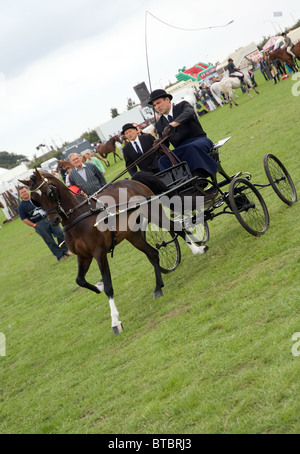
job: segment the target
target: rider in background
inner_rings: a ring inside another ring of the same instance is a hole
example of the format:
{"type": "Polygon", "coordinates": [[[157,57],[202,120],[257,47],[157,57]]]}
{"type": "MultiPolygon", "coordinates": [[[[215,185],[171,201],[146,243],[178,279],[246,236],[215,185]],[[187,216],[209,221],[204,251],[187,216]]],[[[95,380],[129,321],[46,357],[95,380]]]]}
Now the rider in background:
{"type": "Polygon", "coordinates": [[[282,35],[284,38],[284,43],[286,47],[286,51],[291,55],[293,59],[296,59],[296,57],[294,53],[291,50],[293,46],[293,44],[290,38],[290,37],[287,36],[285,32],[283,32],[282,35]]]}
{"type": "Polygon", "coordinates": [[[243,83],[244,75],[235,65],[232,58],[229,58],[228,61],[227,69],[229,73],[229,77],[237,77],[241,79],[241,83],[242,81],[243,83]]]}

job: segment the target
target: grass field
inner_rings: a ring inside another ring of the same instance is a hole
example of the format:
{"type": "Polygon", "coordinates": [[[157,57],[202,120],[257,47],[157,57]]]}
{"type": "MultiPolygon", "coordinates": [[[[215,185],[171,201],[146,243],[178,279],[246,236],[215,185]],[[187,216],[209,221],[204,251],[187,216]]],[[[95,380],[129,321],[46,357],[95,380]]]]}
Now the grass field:
{"type": "MultiPolygon", "coordinates": [[[[182,262],[174,272],[164,276],[164,298],[153,301],[154,279],[153,269],[144,256],[125,242],[118,246],[110,263],[117,305],[125,330],[120,336],[113,336],[110,324],[110,312],[106,296],[79,289],[75,282],[77,267],[75,255],[60,264],[54,259],[40,238],[19,220],[4,224],[0,232],[1,289],[0,300],[0,331],[6,336],[6,356],[0,357],[0,433],[194,434],[205,433],[231,434],[236,433],[299,433],[300,358],[292,354],[293,334],[300,331],[299,303],[300,299],[299,267],[300,263],[300,202],[289,207],[282,203],[270,187],[262,191],[270,213],[270,226],[266,234],[258,238],[248,234],[233,216],[221,216],[210,223],[209,252],[204,256],[195,257],[181,241],[182,262]]],[[[227,106],[202,117],[201,122],[209,137],[215,142],[228,136],[233,138],[220,150],[222,164],[229,173],[249,171],[255,183],[267,183],[262,161],[265,153],[272,152],[282,160],[290,172],[300,196],[300,146],[299,135],[300,97],[292,96],[292,88],[296,82],[290,78],[274,86],[257,74],[260,94],[251,100],[245,95],[240,94],[239,105],[231,110],[227,106]]],[[[123,169],[123,163],[112,164],[106,174],[110,180],[123,169]]],[[[94,263],[89,272],[89,281],[96,283],[100,275],[94,263]]]]}

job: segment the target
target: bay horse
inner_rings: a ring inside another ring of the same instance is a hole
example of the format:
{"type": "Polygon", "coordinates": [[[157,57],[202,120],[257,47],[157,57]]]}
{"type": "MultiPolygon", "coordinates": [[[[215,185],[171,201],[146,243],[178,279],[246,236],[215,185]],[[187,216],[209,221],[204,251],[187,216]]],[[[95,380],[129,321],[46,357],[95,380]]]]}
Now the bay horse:
{"type": "MultiPolygon", "coordinates": [[[[233,89],[239,88],[243,85],[251,100],[252,97],[249,91],[249,87],[254,90],[258,94],[259,94],[252,82],[248,73],[238,70],[244,74],[243,82],[239,77],[224,77],[218,84],[219,90],[223,93],[231,108],[232,108],[232,101],[237,107],[238,105],[234,99],[233,93],[233,89]]],[[[219,97],[219,100],[217,94],[216,102],[223,102],[219,97]]]]}
{"type": "MultiPolygon", "coordinates": [[[[269,60],[273,61],[278,58],[282,64],[287,63],[287,64],[291,69],[294,73],[298,71],[298,69],[297,65],[290,54],[289,54],[285,48],[279,48],[269,53],[268,56],[269,60]]],[[[293,47],[293,51],[296,56],[299,57],[300,53],[300,42],[293,47]],[[295,46],[296,48],[296,53],[295,50],[295,46]]]]}
{"type": "MultiPolygon", "coordinates": [[[[113,153],[115,164],[116,162],[116,157],[117,157],[121,160],[123,160],[123,158],[119,156],[117,152],[116,151],[116,142],[122,144],[122,142],[120,138],[116,135],[115,135],[106,142],[102,144],[98,143],[99,144],[94,144],[94,146],[98,154],[103,157],[106,158],[109,153],[113,153]]],[[[108,166],[110,165],[108,161],[108,166]]]]}
{"type": "MultiPolygon", "coordinates": [[[[113,183],[108,183],[97,196],[88,197],[73,194],[62,182],[49,173],[40,172],[36,169],[29,180],[19,180],[30,189],[33,200],[37,201],[46,212],[53,225],[57,225],[61,222],[64,228],[65,242],[68,249],[77,255],[78,269],[76,283],[80,286],[99,294],[103,289],[108,298],[111,312],[111,324],[114,334],[118,334],[123,330],[123,326],[119,319],[119,314],[114,301],[114,293],[107,255],[114,250],[114,247],[126,239],[136,248],[144,253],[154,268],[156,283],[154,293],[155,300],[162,295],[163,282],[159,265],[159,252],[147,243],[141,228],[132,228],[132,225],[136,226],[144,216],[148,220],[161,227],[166,226],[168,230],[181,236],[194,254],[202,254],[206,252],[208,246],[196,246],[188,237],[179,223],[170,221],[165,215],[161,205],[156,197],[155,205],[147,203],[136,209],[136,199],[148,200],[155,195],[148,187],[140,182],[126,179],[113,183]],[[96,260],[103,280],[95,285],[88,283],[85,277],[93,258],[96,260]],[[129,209],[122,209],[124,202],[129,205],[129,209]],[[113,209],[119,210],[113,214],[113,209]],[[94,227],[98,224],[98,228],[94,227]]],[[[166,186],[161,182],[161,188],[158,188],[159,192],[163,192],[166,186]]]]}

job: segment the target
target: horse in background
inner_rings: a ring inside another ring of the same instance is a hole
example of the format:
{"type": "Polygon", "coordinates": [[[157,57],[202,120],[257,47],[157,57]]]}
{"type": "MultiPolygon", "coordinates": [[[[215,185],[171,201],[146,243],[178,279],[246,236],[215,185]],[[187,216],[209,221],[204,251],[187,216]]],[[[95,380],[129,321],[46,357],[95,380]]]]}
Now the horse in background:
{"type": "MultiPolygon", "coordinates": [[[[226,98],[225,100],[222,96],[222,92],[220,88],[220,81],[216,81],[218,82],[214,82],[210,87],[211,92],[217,103],[223,107],[223,104],[227,103],[226,98]]],[[[236,93],[234,89],[233,90],[233,95],[237,98],[239,97],[236,93]]]]}
{"type": "MultiPolygon", "coordinates": [[[[243,86],[248,94],[251,100],[252,97],[249,91],[249,88],[254,90],[257,94],[259,94],[252,82],[248,72],[244,72],[240,70],[238,70],[244,74],[243,82],[239,77],[224,77],[218,84],[219,90],[224,93],[225,97],[231,108],[232,108],[232,101],[237,107],[238,105],[234,99],[233,94],[233,90],[239,88],[243,86]]],[[[222,100],[217,94],[215,98],[219,104],[222,103],[222,100]]]]}
{"type": "MultiPolygon", "coordinates": [[[[289,54],[285,48],[280,48],[273,51],[268,54],[269,61],[273,61],[278,58],[282,64],[286,63],[291,69],[294,73],[298,72],[298,67],[296,63],[293,59],[291,55],[289,54]]],[[[296,56],[299,60],[300,52],[300,41],[293,47],[292,51],[296,56]]]]}
{"type": "MultiPolygon", "coordinates": [[[[98,154],[106,159],[107,159],[107,155],[113,152],[115,164],[117,162],[115,157],[117,157],[121,160],[123,160],[123,158],[119,156],[117,152],[116,151],[116,142],[122,144],[122,142],[120,138],[116,135],[115,135],[106,142],[102,144],[98,143],[99,144],[94,144],[95,149],[98,154]]],[[[106,165],[109,166],[110,164],[108,160],[106,165]]]]}

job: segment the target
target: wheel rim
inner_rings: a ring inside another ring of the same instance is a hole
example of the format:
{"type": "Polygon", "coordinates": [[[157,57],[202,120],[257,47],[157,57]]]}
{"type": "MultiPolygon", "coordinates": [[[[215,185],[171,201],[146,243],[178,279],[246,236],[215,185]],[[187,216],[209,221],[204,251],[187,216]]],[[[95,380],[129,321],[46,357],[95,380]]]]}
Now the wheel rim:
{"type": "Polygon", "coordinates": [[[287,170],[280,160],[275,156],[271,154],[267,154],[264,158],[264,164],[267,177],[272,187],[281,200],[287,204],[290,205],[295,202],[296,202],[297,198],[296,190],[293,182],[287,170]]]}
{"type": "Polygon", "coordinates": [[[159,251],[159,260],[160,268],[163,273],[168,273],[175,270],[179,263],[181,258],[180,247],[177,238],[175,238],[175,234],[170,232],[165,229],[160,228],[153,224],[148,223],[147,227],[144,233],[147,243],[159,251]]]}
{"type": "Polygon", "coordinates": [[[239,178],[231,182],[229,190],[229,197],[231,208],[241,225],[251,234],[257,236],[262,234],[267,230],[269,223],[269,217],[266,205],[261,195],[258,191],[249,181],[239,178]]]}

